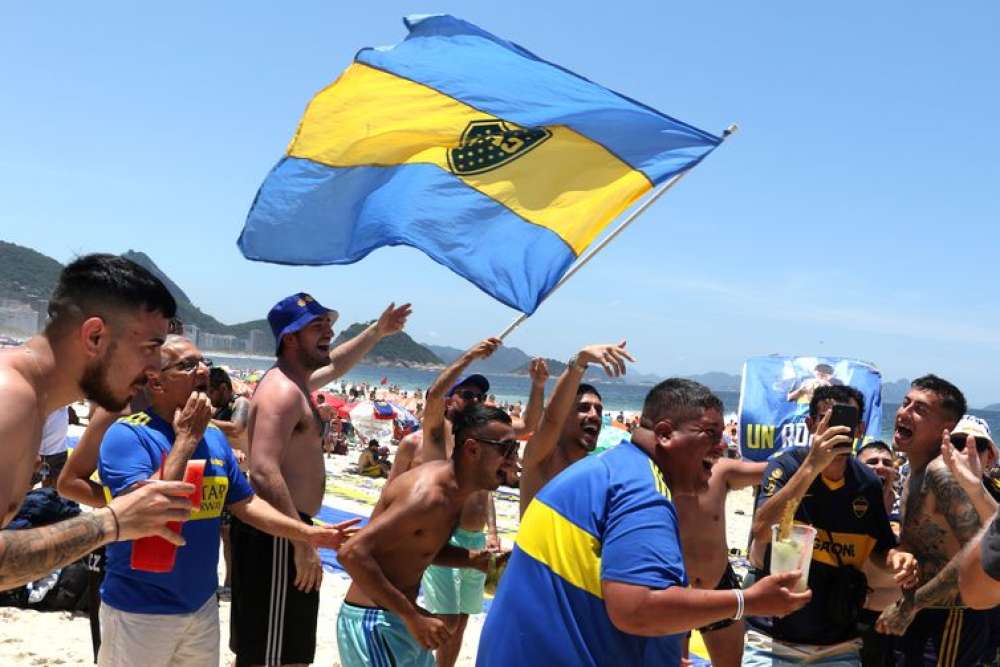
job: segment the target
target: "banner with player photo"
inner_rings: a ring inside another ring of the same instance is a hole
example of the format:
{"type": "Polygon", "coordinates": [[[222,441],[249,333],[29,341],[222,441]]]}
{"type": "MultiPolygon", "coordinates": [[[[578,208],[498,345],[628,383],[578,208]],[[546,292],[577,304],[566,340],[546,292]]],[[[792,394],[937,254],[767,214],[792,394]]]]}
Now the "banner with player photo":
{"type": "Polygon", "coordinates": [[[856,387],[864,396],[863,417],[868,434],[877,435],[881,427],[881,375],[878,369],[867,363],[843,358],[774,355],[747,359],[743,369],[740,399],[740,445],[743,458],[762,462],[784,447],[809,445],[809,435],[805,421],[813,392],[821,386],[841,384],[856,387]]]}

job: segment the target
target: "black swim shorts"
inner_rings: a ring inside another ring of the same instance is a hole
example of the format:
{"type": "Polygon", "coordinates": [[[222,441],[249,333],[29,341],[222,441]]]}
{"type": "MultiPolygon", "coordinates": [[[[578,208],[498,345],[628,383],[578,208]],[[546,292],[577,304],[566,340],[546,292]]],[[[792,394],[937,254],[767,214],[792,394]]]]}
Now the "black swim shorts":
{"type": "MultiPolygon", "coordinates": [[[[304,593],[294,587],[295,571],[293,546],[289,540],[261,532],[233,516],[231,526],[232,564],[232,590],[230,648],[237,656],[236,667],[251,665],[276,665],[292,663],[312,663],[314,659],[319,605],[319,592],[304,593]]],[[[310,517],[300,513],[301,520],[312,525],[310,517]]]]}

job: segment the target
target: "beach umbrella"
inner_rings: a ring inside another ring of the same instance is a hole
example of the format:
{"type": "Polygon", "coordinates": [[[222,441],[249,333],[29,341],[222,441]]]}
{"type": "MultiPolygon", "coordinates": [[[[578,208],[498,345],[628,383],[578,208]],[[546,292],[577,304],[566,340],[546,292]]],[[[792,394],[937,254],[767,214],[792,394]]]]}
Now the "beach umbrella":
{"type": "Polygon", "coordinates": [[[377,416],[375,402],[365,400],[357,403],[349,412],[349,418],[355,430],[364,441],[375,439],[385,445],[391,441],[393,433],[393,418],[390,414],[388,419],[377,416]]]}

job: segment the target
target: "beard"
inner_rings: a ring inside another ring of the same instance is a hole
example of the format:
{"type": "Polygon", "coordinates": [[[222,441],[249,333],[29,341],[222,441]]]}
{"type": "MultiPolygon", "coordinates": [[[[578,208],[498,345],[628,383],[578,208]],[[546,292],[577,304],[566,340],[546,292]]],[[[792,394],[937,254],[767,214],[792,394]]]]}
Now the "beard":
{"type": "Polygon", "coordinates": [[[116,395],[109,382],[108,377],[111,364],[109,360],[114,349],[113,344],[103,356],[86,367],[79,384],[86,398],[93,401],[102,408],[110,412],[119,412],[128,405],[131,395],[120,396],[116,395]]]}
{"type": "Polygon", "coordinates": [[[299,348],[298,353],[298,361],[301,366],[311,371],[317,370],[330,364],[330,358],[326,355],[316,350],[310,351],[304,348],[299,348]]]}

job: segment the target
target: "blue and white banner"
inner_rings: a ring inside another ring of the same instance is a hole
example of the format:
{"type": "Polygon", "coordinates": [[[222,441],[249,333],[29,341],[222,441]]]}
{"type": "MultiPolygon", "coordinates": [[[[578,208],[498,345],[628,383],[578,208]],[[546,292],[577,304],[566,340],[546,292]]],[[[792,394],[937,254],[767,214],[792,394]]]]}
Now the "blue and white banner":
{"type": "Polygon", "coordinates": [[[862,392],[865,399],[863,414],[867,433],[877,436],[881,427],[881,374],[875,366],[859,361],[830,357],[798,357],[774,355],[751,358],[744,364],[740,400],[740,442],[743,458],[762,462],[784,447],[809,445],[810,439],[805,421],[813,393],[820,386],[840,384],[853,386],[862,392]]]}

